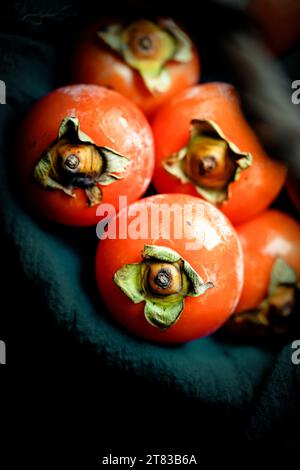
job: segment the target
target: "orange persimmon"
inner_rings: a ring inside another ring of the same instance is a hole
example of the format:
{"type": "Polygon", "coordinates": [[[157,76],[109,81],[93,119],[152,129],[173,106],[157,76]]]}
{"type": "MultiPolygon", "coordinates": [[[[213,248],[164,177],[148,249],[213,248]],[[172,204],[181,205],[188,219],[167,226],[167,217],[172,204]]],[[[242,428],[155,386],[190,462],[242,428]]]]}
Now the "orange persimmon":
{"type": "Polygon", "coordinates": [[[194,44],[185,32],[170,19],[158,19],[155,23],[147,20],[139,20],[127,23],[120,19],[115,20],[97,21],[87,25],[79,36],[72,54],[71,67],[71,76],[73,81],[80,83],[93,83],[111,88],[126,96],[142,109],[148,117],[152,116],[159,106],[169,98],[183,89],[192,85],[198,81],[200,73],[200,64],[198,54],[194,44]]]}
{"type": "Polygon", "coordinates": [[[215,204],[234,223],[240,223],[249,220],[267,208],[280,192],[286,177],[286,168],[284,164],[268,157],[242,114],[238,97],[233,87],[224,83],[208,83],[189,88],[173,98],[158,111],[152,124],[156,153],[156,162],[153,183],[158,192],[166,192],[183,193],[201,197],[215,204]]]}

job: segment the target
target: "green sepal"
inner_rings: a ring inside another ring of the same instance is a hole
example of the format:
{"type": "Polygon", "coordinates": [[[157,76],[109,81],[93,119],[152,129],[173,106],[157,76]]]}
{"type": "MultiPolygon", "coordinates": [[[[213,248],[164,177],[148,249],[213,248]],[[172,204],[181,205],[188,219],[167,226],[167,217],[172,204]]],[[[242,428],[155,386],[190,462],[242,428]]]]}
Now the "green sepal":
{"type": "Polygon", "coordinates": [[[204,293],[208,289],[214,287],[213,283],[211,282],[204,283],[204,282],[200,276],[192,267],[187,261],[180,257],[178,253],[170,248],[162,246],[156,245],[145,245],[142,254],[143,259],[153,261],[174,263],[178,262],[182,262],[182,274],[184,274],[183,279],[183,291],[184,295],[196,297],[204,293]],[[185,277],[186,275],[187,282],[185,282],[185,277]]]}
{"type": "Polygon", "coordinates": [[[135,56],[127,45],[127,33],[131,25],[113,24],[107,26],[96,33],[100,39],[114,51],[118,53],[128,65],[139,72],[148,90],[152,93],[162,93],[168,90],[170,86],[171,80],[169,73],[165,66],[168,61],[172,60],[183,63],[191,61],[192,55],[192,46],[189,37],[170,19],[160,19],[157,24],[145,20],[157,29],[157,30],[163,38],[164,46],[160,59],[142,59],[135,56]]]}
{"type": "Polygon", "coordinates": [[[55,142],[69,134],[70,132],[74,134],[75,135],[78,142],[85,143],[94,144],[93,140],[86,134],[80,129],[79,119],[77,117],[71,116],[66,116],[62,121],[58,130],[57,140],[55,142]]]}
{"type": "Polygon", "coordinates": [[[130,300],[136,304],[142,302],[145,298],[141,283],[141,263],[133,263],[122,266],[114,275],[114,282],[130,300]]]}
{"type": "Polygon", "coordinates": [[[143,259],[154,261],[161,261],[173,263],[180,261],[182,262],[183,271],[186,276],[188,280],[188,284],[187,295],[192,296],[198,296],[205,292],[209,288],[214,287],[213,283],[209,282],[205,284],[200,276],[192,267],[186,260],[182,259],[178,253],[170,248],[162,246],[154,245],[145,245],[142,254],[143,259]]]}
{"type": "Polygon", "coordinates": [[[155,245],[145,245],[142,254],[143,261],[140,263],[136,263],[125,265],[116,272],[114,276],[114,283],[135,303],[139,303],[145,301],[144,313],[147,320],[150,324],[164,330],[168,328],[178,320],[184,308],[184,298],[187,296],[196,297],[205,293],[207,289],[214,287],[213,283],[209,282],[205,283],[198,274],[187,261],[182,258],[177,252],[167,247],[155,245]],[[154,295],[146,288],[144,284],[148,266],[154,262],[179,263],[181,267],[182,283],[181,292],[163,297],[154,295]]]}
{"type": "Polygon", "coordinates": [[[47,151],[40,159],[36,166],[35,166],[33,175],[36,181],[38,181],[43,187],[47,188],[49,185],[48,180],[52,165],[51,162],[51,157],[50,155],[47,151]]]}
{"type": "Polygon", "coordinates": [[[142,256],[144,259],[156,261],[163,261],[172,263],[177,262],[181,259],[180,255],[176,252],[170,248],[162,246],[156,245],[145,245],[143,250],[142,252],[142,256]]]}
{"type": "MultiPolygon", "coordinates": [[[[74,186],[64,186],[59,180],[60,178],[51,154],[52,149],[58,142],[61,139],[70,137],[71,142],[93,145],[99,153],[104,162],[103,168],[103,172],[95,178],[95,183],[105,186],[113,183],[118,180],[123,178],[122,174],[130,163],[130,160],[125,156],[119,154],[110,148],[106,147],[97,146],[91,138],[80,129],[79,118],[72,116],[66,116],[62,121],[59,127],[57,137],[44,153],[34,168],[33,177],[44,188],[53,190],[57,189],[61,190],[70,197],[75,197],[74,186]]],[[[87,205],[92,206],[101,203],[102,199],[102,190],[95,184],[88,188],[84,188],[87,196],[87,205]]]]}
{"type": "Polygon", "coordinates": [[[189,296],[196,297],[203,294],[207,289],[215,287],[213,286],[215,285],[211,282],[204,283],[202,279],[199,275],[192,267],[187,261],[183,260],[183,269],[189,281],[189,286],[187,295],[189,296]]]}
{"type": "Polygon", "coordinates": [[[120,39],[121,44],[120,46],[123,57],[126,63],[128,63],[130,66],[146,76],[154,78],[159,76],[166,62],[173,58],[176,50],[176,42],[170,34],[149,21],[148,21],[160,36],[164,43],[164,47],[161,51],[161,57],[156,59],[141,59],[136,57],[132,52],[128,46],[126,42],[127,28],[124,30],[120,39]]]}
{"type": "MultiPolygon", "coordinates": [[[[273,263],[267,295],[256,308],[240,312],[233,315],[228,322],[228,328],[238,333],[239,332],[248,336],[255,336],[282,335],[287,333],[289,329],[289,323],[291,316],[291,311],[286,315],[284,311],[277,311],[277,315],[281,320],[280,325],[276,324],[272,311],[272,301],[276,295],[277,288],[284,288],[288,290],[295,289],[295,292],[300,288],[296,272],[282,258],[277,257],[273,263]],[[284,319],[285,323],[282,323],[284,319]]],[[[294,301],[296,296],[295,294],[294,301]]]]}
{"type": "Polygon", "coordinates": [[[106,44],[112,49],[117,52],[121,54],[122,52],[121,36],[124,29],[123,25],[119,24],[110,24],[112,25],[105,26],[105,28],[97,31],[97,36],[106,44]]]}
{"type": "Polygon", "coordinates": [[[113,150],[107,147],[98,147],[99,151],[101,155],[105,162],[105,168],[103,172],[97,180],[97,182],[103,186],[106,186],[111,184],[117,180],[122,179],[122,176],[119,174],[124,172],[130,163],[130,160],[126,157],[117,153],[113,150]]]}
{"type": "Polygon", "coordinates": [[[146,86],[151,93],[162,92],[166,91],[170,85],[170,77],[168,72],[164,67],[165,63],[174,56],[176,48],[176,42],[172,36],[163,30],[160,30],[160,34],[164,36],[165,48],[165,52],[160,60],[141,59],[136,57],[135,56],[127,45],[126,36],[128,28],[117,24],[107,26],[105,31],[101,30],[96,34],[110,47],[116,52],[120,54],[125,62],[134,69],[139,72],[146,86]]]}
{"type": "Polygon", "coordinates": [[[171,78],[169,73],[167,69],[161,69],[159,73],[157,75],[153,75],[140,70],[140,74],[147,88],[150,92],[154,94],[157,93],[162,93],[166,92],[169,88],[171,83],[171,78]]]}
{"type": "MultiPolygon", "coordinates": [[[[58,139],[62,138],[71,131],[76,134],[76,136],[79,142],[93,144],[99,152],[105,163],[103,173],[98,177],[96,181],[103,186],[106,186],[111,184],[117,180],[122,179],[122,176],[114,174],[117,173],[123,173],[131,162],[128,158],[116,152],[112,149],[108,147],[104,147],[95,145],[92,139],[88,135],[81,131],[78,118],[66,116],[61,124],[58,133],[58,139]]],[[[94,191],[96,193],[95,188],[94,191]]]]}
{"type": "Polygon", "coordinates": [[[192,58],[192,46],[190,38],[186,35],[184,31],[178,27],[174,21],[170,17],[165,19],[161,19],[158,23],[161,27],[170,33],[176,40],[177,47],[175,53],[171,59],[181,63],[185,63],[189,62],[192,58]]]}
{"type": "Polygon", "coordinates": [[[158,328],[162,331],[166,330],[174,324],[179,319],[182,312],[184,308],[184,301],[182,297],[177,297],[172,301],[165,299],[146,298],[144,312],[146,320],[153,326],[158,328]]]}
{"type": "Polygon", "coordinates": [[[61,190],[70,197],[76,197],[72,189],[64,186],[54,179],[50,175],[53,170],[51,155],[48,150],[41,158],[37,164],[34,169],[33,178],[42,186],[46,189],[53,189],[53,190],[57,189],[61,190]]]}
{"type": "Polygon", "coordinates": [[[95,184],[95,185],[85,189],[86,197],[87,195],[88,204],[90,207],[100,204],[102,201],[102,192],[100,188],[95,184]]]}
{"type": "Polygon", "coordinates": [[[219,126],[213,120],[201,120],[193,119],[191,122],[190,139],[189,144],[166,158],[163,162],[163,166],[167,172],[176,177],[184,184],[188,183],[192,183],[199,194],[208,201],[214,204],[221,204],[228,200],[229,194],[229,188],[231,183],[238,180],[242,172],[248,168],[252,164],[253,158],[250,153],[240,151],[234,143],[228,140],[219,126]],[[184,169],[184,163],[190,145],[195,137],[199,137],[199,135],[208,135],[222,139],[227,143],[230,151],[230,157],[235,161],[236,167],[234,175],[225,188],[217,189],[204,186],[197,184],[188,177],[184,169]]]}
{"type": "Polygon", "coordinates": [[[297,275],[294,269],[289,266],[282,258],[278,257],[273,264],[270,282],[268,290],[268,296],[272,296],[277,287],[282,285],[289,286],[297,286],[297,275]]]}

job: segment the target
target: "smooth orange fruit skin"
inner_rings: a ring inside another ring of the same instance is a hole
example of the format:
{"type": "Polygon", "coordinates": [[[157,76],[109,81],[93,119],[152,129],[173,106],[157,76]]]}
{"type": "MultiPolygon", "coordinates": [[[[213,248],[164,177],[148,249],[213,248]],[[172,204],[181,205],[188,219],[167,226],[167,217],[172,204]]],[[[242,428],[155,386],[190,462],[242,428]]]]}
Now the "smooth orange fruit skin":
{"type": "Polygon", "coordinates": [[[165,157],[187,145],[189,138],[190,123],[192,119],[213,120],[218,124],[228,139],[236,144],[241,151],[251,153],[253,157],[253,163],[249,168],[242,172],[240,178],[229,186],[229,200],[217,207],[234,223],[239,223],[249,220],[267,208],[279,193],[285,181],[286,175],[286,168],[283,164],[273,160],[268,157],[254,134],[242,115],[237,94],[232,86],[224,83],[209,83],[192,87],[184,91],[164,105],[157,113],[152,124],[155,145],[156,159],[153,183],[158,192],[171,192],[188,194],[200,197],[192,183],[182,184],[179,179],[171,175],[163,168],[162,163],[165,157]]]}
{"type": "Polygon", "coordinates": [[[290,265],[296,272],[300,279],[300,226],[298,222],[288,215],[276,210],[269,210],[247,223],[235,227],[242,246],[244,257],[244,285],[241,297],[236,311],[240,312],[251,309],[256,308],[266,296],[270,280],[271,272],[273,263],[276,257],[280,257],[290,265]]]}
{"type": "Polygon", "coordinates": [[[198,82],[200,75],[200,62],[196,48],[193,45],[192,58],[188,63],[182,63],[171,61],[166,66],[171,77],[171,86],[166,92],[154,94],[150,93],[146,87],[139,73],[128,65],[114,52],[97,37],[97,32],[104,23],[100,21],[88,25],[84,28],[77,41],[72,55],[71,64],[71,77],[74,82],[95,84],[108,87],[117,91],[131,100],[150,118],[161,105],[172,96],[178,93],[182,90],[198,82]]]}
{"type": "Polygon", "coordinates": [[[152,132],[142,112],[131,102],[116,92],[94,85],[72,85],[57,89],[35,103],[23,122],[17,144],[16,165],[23,194],[33,207],[42,216],[63,224],[79,226],[95,225],[100,218],[96,215],[96,206],[88,207],[85,192],[81,189],[74,189],[76,197],[72,198],[66,195],[60,190],[51,190],[45,189],[37,184],[32,177],[34,169],[42,154],[55,139],[62,120],[68,115],[78,116],[81,130],[87,134],[98,146],[106,146],[129,158],[131,163],[123,174],[123,178],[108,186],[100,186],[103,194],[103,203],[111,203],[118,209],[119,196],[127,195],[129,203],[138,199],[146,190],[151,180],[154,164],[154,156],[152,132]]]}
{"type": "MultiPolygon", "coordinates": [[[[156,240],[149,237],[135,240],[129,239],[108,239],[100,241],[96,257],[96,279],[103,300],[115,319],[127,329],[136,335],[152,341],[166,343],[181,343],[211,334],[225,322],[234,310],[240,297],[243,281],[243,262],[240,244],[235,231],[226,217],[212,205],[192,196],[176,194],[164,194],[142,199],[131,205],[128,210],[135,211],[144,208],[149,226],[151,218],[151,206],[159,204],[180,204],[183,219],[186,204],[190,204],[194,207],[200,204],[202,212],[201,218],[197,219],[196,229],[192,228],[190,234],[191,238],[175,239],[173,228],[167,240],[163,239],[163,228],[159,226],[159,236],[156,240]],[[162,332],[148,323],[144,316],[144,302],[135,305],[113,282],[113,274],[125,264],[141,261],[141,253],[145,244],[154,244],[169,247],[176,251],[191,264],[205,282],[211,281],[215,286],[198,297],[186,297],[184,310],[179,320],[166,331],[162,332]],[[188,250],[185,243],[202,240],[205,232],[204,243],[196,250],[188,250]]],[[[129,211],[121,211],[117,218],[117,227],[126,221],[125,215],[129,211]]],[[[171,212],[171,228],[174,223],[174,216],[171,212]]],[[[128,226],[134,215],[128,217],[128,226]]],[[[175,224],[179,223],[176,218],[175,224]]]]}

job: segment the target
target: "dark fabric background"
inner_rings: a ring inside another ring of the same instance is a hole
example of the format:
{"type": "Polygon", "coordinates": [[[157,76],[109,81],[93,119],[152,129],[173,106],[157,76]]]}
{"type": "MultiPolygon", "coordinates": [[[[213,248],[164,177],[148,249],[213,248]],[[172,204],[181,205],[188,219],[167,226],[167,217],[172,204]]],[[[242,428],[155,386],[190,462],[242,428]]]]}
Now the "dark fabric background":
{"type": "MultiPolygon", "coordinates": [[[[118,453],[123,448],[133,455],[144,449],[148,452],[187,449],[201,455],[214,449],[224,448],[230,453],[236,448],[282,448],[293,445],[299,420],[300,367],[292,366],[290,343],[272,349],[231,343],[217,337],[205,338],[182,346],[166,347],[148,343],[132,337],[112,322],[99,298],[94,282],[94,258],[97,241],[94,229],[74,229],[60,227],[35,219],[23,205],[13,178],[12,152],[17,128],[24,114],[33,102],[55,87],[68,82],[67,65],[68,51],[82,19],[93,17],[95,12],[90,3],[45,1],[5,2],[1,5],[0,78],[7,84],[7,104],[0,107],[0,148],[1,164],[0,181],[2,234],[1,253],[3,270],[0,338],[7,343],[7,366],[0,368],[3,373],[2,391],[5,391],[10,376],[15,380],[8,392],[12,405],[9,409],[11,429],[7,431],[8,436],[26,443],[21,456],[32,459],[41,450],[47,458],[56,456],[61,449],[68,460],[82,456],[85,462],[95,459],[107,451],[118,453]]],[[[199,31],[198,37],[203,59],[204,80],[230,78],[203,47],[199,31]]],[[[298,78],[292,68],[296,62],[292,51],[282,59],[292,79],[298,78]]],[[[197,34],[195,21],[189,16],[184,22],[197,34]]],[[[106,14],[107,7],[99,4],[97,14],[106,14]]],[[[128,5],[123,3],[120,10],[128,12],[128,5]]],[[[19,456],[15,453],[9,456],[12,461],[19,456]]],[[[283,194],[283,204],[289,204],[283,194]]]]}

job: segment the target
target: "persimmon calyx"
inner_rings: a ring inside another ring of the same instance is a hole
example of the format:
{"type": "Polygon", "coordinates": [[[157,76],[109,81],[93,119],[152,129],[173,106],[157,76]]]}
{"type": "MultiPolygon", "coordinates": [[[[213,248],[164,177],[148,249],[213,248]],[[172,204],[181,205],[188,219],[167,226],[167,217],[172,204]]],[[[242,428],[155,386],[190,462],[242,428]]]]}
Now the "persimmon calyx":
{"type": "Polygon", "coordinates": [[[246,311],[234,314],[228,322],[228,326],[230,330],[243,333],[250,335],[264,336],[271,335],[283,335],[288,333],[292,321],[296,298],[299,293],[300,287],[296,272],[282,259],[278,257],[274,262],[272,269],[271,277],[267,295],[265,299],[260,304],[256,309],[246,311]]]}
{"type": "Polygon", "coordinates": [[[138,71],[143,79],[145,85],[152,94],[164,92],[169,89],[171,81],[166,65],[171,60],[184,63],[190,61],[192,57],[192,47],[191,42],[187,35],[170,19],[160,19],[155,23],[149,20],[141,19],[128,25],[114,24],[106,26],[97,32],[98,37],[102,39],[104,43],[120,55],[125,62],[134,69],[138,71]]]}
{"type": "Polygon", "coordinates": [[[190,139],[187,146],[165,158],[163,162],[163,166],[167,172],[176,177],[183,183],[192,183],[195,187],[196,191],[205,199],[214,204],[220,204],[228,200],[229,196],[229,187],[231,183],[239,179],[241,172],[247,169],[252,163],[252,154],[240,151],[234,143],[228,140],[220,128],[214,121],[193,119],[191,122],[190,139]]]}
{"type": "Polygon", "coordinates": [[[177,322],[181,315],[184,308],[184,300],[186,296],[196,297],[205,293],[207,289],[214,287],[212,282],[204,282],[199,275],[188,262],[181,258],[179,254],[173,250],[167,247],[152,245],[145,245],[142,254],[142,261],[139,263],[133,263],[122,266],[114,275],[114,282],[131,301],[135,303],[145,302],[144,314],[147,321],[153,326],[158,328],[163,331],[167,329],[177,322]]]}
{"type": "Polygon", "coordinates": [[[45,151],[36,165],[33,174],[35,181],[47,189],[54,189],[61,190],[70,197],[76,197],[73,189],[80,188],[84,189],[87,197],[87,205],[90,206],[101,203],[102,199],[102,193],[101,189],[98,185],[106,186],[113,183],[117,180],[122,179],[122,174],[126,169],[130,162],[127,157],[121,155],[109,148],[98,146],[93,142],[91,138],[81,131],[78,118],[66,116],[59,127],[57,138],[45,151]]]}

